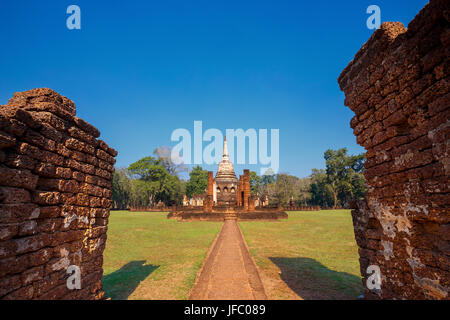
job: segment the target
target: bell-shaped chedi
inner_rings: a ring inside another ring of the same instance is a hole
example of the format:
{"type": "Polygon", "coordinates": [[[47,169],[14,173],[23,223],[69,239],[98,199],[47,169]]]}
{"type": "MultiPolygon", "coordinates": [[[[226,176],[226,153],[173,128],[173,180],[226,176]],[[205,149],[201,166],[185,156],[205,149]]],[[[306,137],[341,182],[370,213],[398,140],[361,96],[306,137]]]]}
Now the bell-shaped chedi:
{"type": "Polygon", "coordinates": [[[224,205],[228,206],[236,204],[236,199],[237,179],[234,171],[233,164],[230,162],[227,148],[226,137],[225,138],[224,143],[222,160],[218,166],[218,170],[215,179],[216,203],[219,205],[224,205]]]}
{"type": "Polygon", "coordinates": [[[226,136],[224,140],[223,154],[222,159],[218,166],[218,170],[215,178],[216,182],[222,180],[227,180],[232,179],[237,180],[234,170],[233,165],[229,160],[229,156],[227,147],[226,138],[226,136]]]}

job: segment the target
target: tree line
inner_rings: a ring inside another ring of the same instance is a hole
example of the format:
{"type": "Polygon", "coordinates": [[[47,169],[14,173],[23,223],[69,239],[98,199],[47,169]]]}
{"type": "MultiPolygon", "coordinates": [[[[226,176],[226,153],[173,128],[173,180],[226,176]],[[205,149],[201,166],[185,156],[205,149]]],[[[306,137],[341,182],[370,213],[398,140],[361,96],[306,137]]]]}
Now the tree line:
{"type": "Polygon", "coordinates": [[[365,193],[365,189],[364,185],[365,181],[363,173],[364,169],[365,154],[353,155],[349,155],[346,148],[342,148],[337,150],[327,150],[324,154],[326,165],[326,169],[312,169],[312,174],[308,177],[304,178],[300,178],[287,174],[270,175],[261,177],[254,172],[250,173],[251,190],[253,194],[259,196],[262,201],[267,196],[269,200],[269,204],[276,205],[280,204],[287,205],[293,202],[296,206],[311,205],[317,205],[324,208],[348,207],[351,200],[355,200],[363,198],[365,193]]]}
{"type": "Polygon", "coordinates": [[[117,168],[113,174],[112,193],[113,207],[117,209],[126,209],[130,207],[154,207],[160,204],[168,206],[174,204],[180,204],[185,191],[185,181],[179,178],[179,173],[188,169],[182,165],[177,165],[172,162],[170,156],[170,148],[166,147],[159,147],[154,152],[154,156],[147,156],[133,163],[128,168],[117,168]]]}
{"type": "MultiPolygon", "coordinates": [[[[335,150],[327,150],[324,154],[326,169],[313,169],[310,177],[300,178],[284,173],[260,176],[254,171],[250,172],[251,193],[263,201],[267,196],[270,205],[287,205],[293,202],[298,206],[307,205],[318,205],[325,208],[348,207],[350,200],[363,198],[365,192],[363,175],[365,154],[349,155],[346,148],[335,150]]],[[[207,171],[200,166],[192,168],[187,181],[180,178],[179,173],[188,171],[184,165],[175,165],[170,158],[170,147],[159,147],[154,152],[154,156],[145,157],[132,164],[127,168],[116,168],[113,178],[112,197],[114,208],[123,209],[130,207],[166,205],[182,204],[183,194],[190,198],[195,195],[203,194],[207,186],[207,171]]]]}

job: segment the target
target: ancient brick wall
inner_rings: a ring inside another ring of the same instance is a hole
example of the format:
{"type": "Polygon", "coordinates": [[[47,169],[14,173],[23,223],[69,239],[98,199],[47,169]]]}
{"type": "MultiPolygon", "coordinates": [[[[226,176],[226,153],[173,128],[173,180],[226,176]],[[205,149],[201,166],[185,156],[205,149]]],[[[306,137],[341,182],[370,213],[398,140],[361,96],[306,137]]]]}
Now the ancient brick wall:
{"type": "Polygon", "coordinates": [[[339,77],[338,82],[346,96],[345,103],[356,114],[350,122],[358,141],[367,151],[365,170],[367,189],[366,200],[358,204],[358,208],[352,212],[356,240],[359,248],[361,270],[366,298],[401,299],[449,299],[448,291],[450,287],[450,217],[449,176],[450,170],[449,147],[450,118],[449,73],[450,39],[448,1],[432,0],[405,29],[401,23],[384,23],[361,49],[339,77]],[[381,290],[366,288],[368,265],[380,266],[381,275],[381,290]]]}
{"type": "MultiPolygon", "coordinates": [[[[243,174],[239,178],[237,192],[237,205],[239,206],[243,206],[247,211],[249,208],[249,204],[251,195],[250,182],[250,173],[249,169],[244,169],[243,174]]],[[[254,208],[254,203],[253,205],[253,210],[254,208]]]]}
{"type": "Polygon", "coordinates": [[[102,256],[105,245],[111,194],[111,179],[117,152],[98,138],[100,134],[98,130],[75,115],[75,106],[72,101],[49,89],[36,89],[14,94],[6,106],[0,106],[0,299],[102,299],[104,294],[101,286],[102,271],[102,256]],[[72,272],[67,273],[68,266],[79,266],[81,273],[81,289],[68,289],[66,283],[72,272]]]}

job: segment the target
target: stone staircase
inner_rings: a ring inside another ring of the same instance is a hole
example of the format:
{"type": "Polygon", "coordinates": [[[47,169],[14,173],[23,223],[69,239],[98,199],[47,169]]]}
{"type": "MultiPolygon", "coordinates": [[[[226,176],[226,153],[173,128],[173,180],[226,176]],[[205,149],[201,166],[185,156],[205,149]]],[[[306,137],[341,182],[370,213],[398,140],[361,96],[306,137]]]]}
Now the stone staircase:
{"type": "Polygon", "coordinates": [[[237,220],[237,214],[235,213],[226,213],[224,216],[224,220],[237,220]]]}

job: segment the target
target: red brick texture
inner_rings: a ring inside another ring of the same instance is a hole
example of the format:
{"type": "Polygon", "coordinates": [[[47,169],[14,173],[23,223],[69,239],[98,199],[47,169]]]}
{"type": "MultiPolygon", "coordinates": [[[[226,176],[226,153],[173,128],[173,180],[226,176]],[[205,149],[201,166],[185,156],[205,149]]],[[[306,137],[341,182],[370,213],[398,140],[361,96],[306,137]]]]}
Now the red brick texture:
{"type": "Polygon", "coordinates": [[[117,152],[98,138],[101,132],[75,115],[75,106],[72,101],[49,89],[43,88],[14,94],[7,105],[0,106],[0,299],[102,299],[104,294],[101,286],[103,256],[111,198],[111,181],[117,152]],[[72,265],[78,266],[81,271],[81,289],[68,289],[66,283],[70,274],[66,269],[72,265]]]}
{"type": "Polygon", "coordinates": [[[449,1],[431,0],[410,23],[407,30],[401,23],[384,22],[356,55],[353,61],[347,66],[338,79],[339,84],[346,97],[345,103],[355,114],[350,124],[359,143],[368,151],[365,169],[368,190],[365,201],[360,202],[352,212],[356,240],[359,247],[360,263],[366,299],[449,299],[450,277],[450,209],[449,184],[450,162],[449,158],[450,134],[449,58],[450,54],[449,1]],[[366,286],[368,265],[378,265],[381,271],[381,290],[369,290],[366,286]]]}

